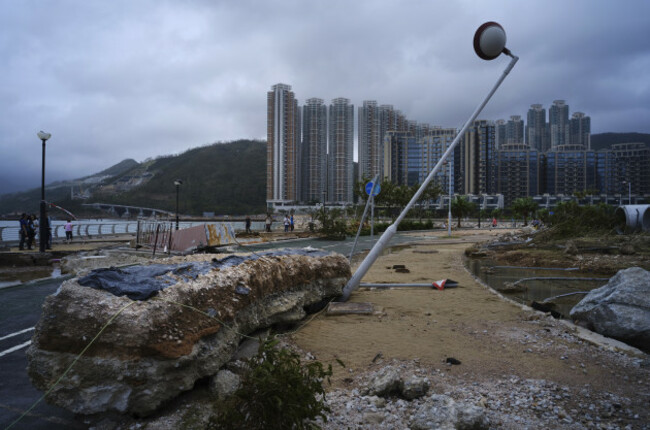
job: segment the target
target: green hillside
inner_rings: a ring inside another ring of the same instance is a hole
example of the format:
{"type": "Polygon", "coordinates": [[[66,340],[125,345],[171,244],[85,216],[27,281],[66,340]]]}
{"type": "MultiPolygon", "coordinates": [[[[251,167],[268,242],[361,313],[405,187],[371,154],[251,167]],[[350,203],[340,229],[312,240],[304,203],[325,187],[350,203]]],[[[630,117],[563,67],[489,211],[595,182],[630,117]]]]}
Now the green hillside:
{"type": "MultiPolygon", "coordinates": [[[[205,212],[213,212],[217,214],[252,214],[265,212],[266,184],[266,145],[265,141],[240,140],[229,143],[215,144],[189,150],[177,156],[163,156],[140,163],[130,160],[125,160],[92,176],[73,181],[66,181],[49,184],[46,188],[46,199],[70,211],[80,217],[107,217],[105,213],[83,206],[84,203],[102,202],[163,209],[175,212],[176,198],[176,189],[173,183],[177,178],[183,181],[179,194],[179,213],[189,215],[201,215],[205,212]],[[71,187],[79,191],[80,183],[91,196],[86,199],[71,199],[71,187]],[[104,178],[94,183],[87,178],[104,178]]],[[[0,214],[9,214],[25,212],[37,214],[40,200],[40,188],[17,193],[0,196],[0,214]]],[[[60,218],[65,217],[64,213],[53,210],[53,215],[60,218]]]]}
{"type": "Polygon", "coordinates": [[[177,156],[160,157],[143,165],[153,176],[148,182],[129,191],[117,194],[96,193],[91,201],[111,202],[119,204],[166,209],[174,212],[176,201],[176,189],[173,183],[178,178],[184,183],[179,190],[179,212],[188,215],[200,215],[204,212],[214,212],[218,214],[234,214],[261,213],[265,212],[266,184],[266,144],[262,141],[240,140],[225,144],[215,144],[189,150],[177,156]]]}

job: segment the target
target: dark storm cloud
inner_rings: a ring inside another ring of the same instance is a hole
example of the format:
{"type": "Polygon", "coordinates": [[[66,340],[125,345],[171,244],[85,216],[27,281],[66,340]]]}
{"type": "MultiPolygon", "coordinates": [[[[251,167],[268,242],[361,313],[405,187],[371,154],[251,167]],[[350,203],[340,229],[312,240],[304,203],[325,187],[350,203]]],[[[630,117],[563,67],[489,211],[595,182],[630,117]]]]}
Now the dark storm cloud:
{"type": "Polygon", "coordinates": [[[40,144],[35,134],[40,128],[53,134],[47,148],[47,180],[69,179],[96,172],[127,158],[142,159],[179,152],[211,142],[266,137],[266,92],[277,82],[291,84],[301,104],[309,97],[320,97],[329,103],[334,97],[348,97],[357,107],[367,98],[393,105],[414,120],[447,127],[460,127],[508,64],[505,57],[486,63],[475,56],[471,47],[474,30],[484,21],[497,20],[508,32],[508,46],[521,60],[480,117],[494,119],[524,115],[532,102],[548,107],[556,99],[566,99],[572,112],[581,111],[591,116],[593,132],[620,131],[649,132],[650,87],[646,77],[650,62],[650,30],[646,23],[650,5],[642,0],[622,2],[598,1],[494,2],[470,1],[429,2],[423,1],[153,1],[63,1],[51,2],[2,0],[0,51],[3,84],[0,88],[0,193],[40,185],[40,144]]]}

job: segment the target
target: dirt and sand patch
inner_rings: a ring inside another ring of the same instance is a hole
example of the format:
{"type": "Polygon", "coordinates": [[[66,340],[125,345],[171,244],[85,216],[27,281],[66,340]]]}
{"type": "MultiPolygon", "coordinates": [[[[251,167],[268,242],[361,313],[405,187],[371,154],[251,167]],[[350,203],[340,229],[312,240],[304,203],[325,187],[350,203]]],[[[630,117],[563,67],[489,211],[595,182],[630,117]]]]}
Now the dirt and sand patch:
{"type": "MultiPolygon", "coordinates": [[[[336,368],[336,358],[346,363],[346,370],[339,367],[333,378],[333,388],[350,388],[368,373],[390,362],[417,363],[417,367],[442,371],[461,380],[479,383],[503,378],[542,379],[567,386],[577,393],[583,387],[587,386],[596,391],[608,392],[636,400],[634,408],[648,417],[647,404],[650,391],[650,370],[638,364],[642,361],[647,364],[647,355],[612,351],[577,337],[578,329],[538,312],[527,309],[504,299],[481,284],[464,268],[463,255],[469,243],[455,243],[441,236],[441,240],[433,239],[380,257],[361,282],[429,282],[446,277],[458,281],[458,287],[441,291],[431,288],[359,289],[351,295],[351,302],[371,302],[377,311],[371,315],[318,316],[290,337],[297,346],[336,368]],[[397,273],[392,266],[403,264],[410,273],[397,273]],[[462,363],[455,366],[444,363],[451,356],[462,363]]],[[[483,240],[489,232],[468,230],[454,233],[454,237],[464,241],[483,240]]]]}

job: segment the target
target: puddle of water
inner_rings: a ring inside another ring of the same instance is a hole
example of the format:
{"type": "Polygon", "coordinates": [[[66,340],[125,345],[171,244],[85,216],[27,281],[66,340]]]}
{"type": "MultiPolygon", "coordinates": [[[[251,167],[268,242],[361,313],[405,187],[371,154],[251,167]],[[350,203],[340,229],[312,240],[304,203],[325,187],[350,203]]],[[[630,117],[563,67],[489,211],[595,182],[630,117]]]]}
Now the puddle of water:
{"type": "MultiPolygon", "coordinates": [[[[502,292],[505,283],[513,283],[523,278],[538,277],[556,277],[577,278],[594,276],[576,271],[522,268],[501,267],[494,268],[495,264],[489,260],[470,259],[467,266],[471,272],[485,283],[505,296],[523,304],[530,305],[533,301],[540,302],[548,298],[575,292],[586,292],[606,284],[607,280],[593,281],[577,280],[573,281],[563,280],[532,280],[519,283],[523,290],[519,292],[502,292]]],[[[568,320],[570,311],[585,295],[580,293],[552,300],[556,305],[552,308],[561,314],[568,320]]]]}

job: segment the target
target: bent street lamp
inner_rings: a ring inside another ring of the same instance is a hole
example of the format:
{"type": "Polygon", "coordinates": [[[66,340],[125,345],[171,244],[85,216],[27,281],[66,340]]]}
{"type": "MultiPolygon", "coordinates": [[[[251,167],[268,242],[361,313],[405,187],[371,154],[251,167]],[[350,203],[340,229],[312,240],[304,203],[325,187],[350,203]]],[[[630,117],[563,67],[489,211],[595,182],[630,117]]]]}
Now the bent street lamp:
{"type": "Polygon", "coordinates": [[[178,179],[174,181],[174,185],[176,186],[176,218],[175,229],[179,231],[179,188],[181,184],[182,186],[182,180],[178,179]]]}
{"type": "Polygon", "coordinates": [[[39,131],[37,134],[38,138],[42,141],[42,167],[41,190],[40,212],[39,217],[39,252],[45,252],[48,233],[47,234],[46,215],[45,188],[45,157],[46,141],[51,137],[50,133],[39,131]]]}
{"type": "Polygon", "coordinates": [[[428,185],[461,139],[465,132],[474,121],[517,62],[519,58],[515,56],[505,47],[506,35],[502,26],[495,22],[486,22],[478,28],[475,34],[473,43],[476,54],[481,58],[487,60],[492,60],[503,54],[512,57],[510,62],[494,86],[483,101],[476,109],[465,124],[449,147],[444,153],[438,162],[396,220],[389,226],[378,240],[344,288],[341,300],[347,301],[351,293],[358,288],[361,280],[381,253],[397,230],[398,225],[404,218],[413,205],[417,202],[428,185]]]}

